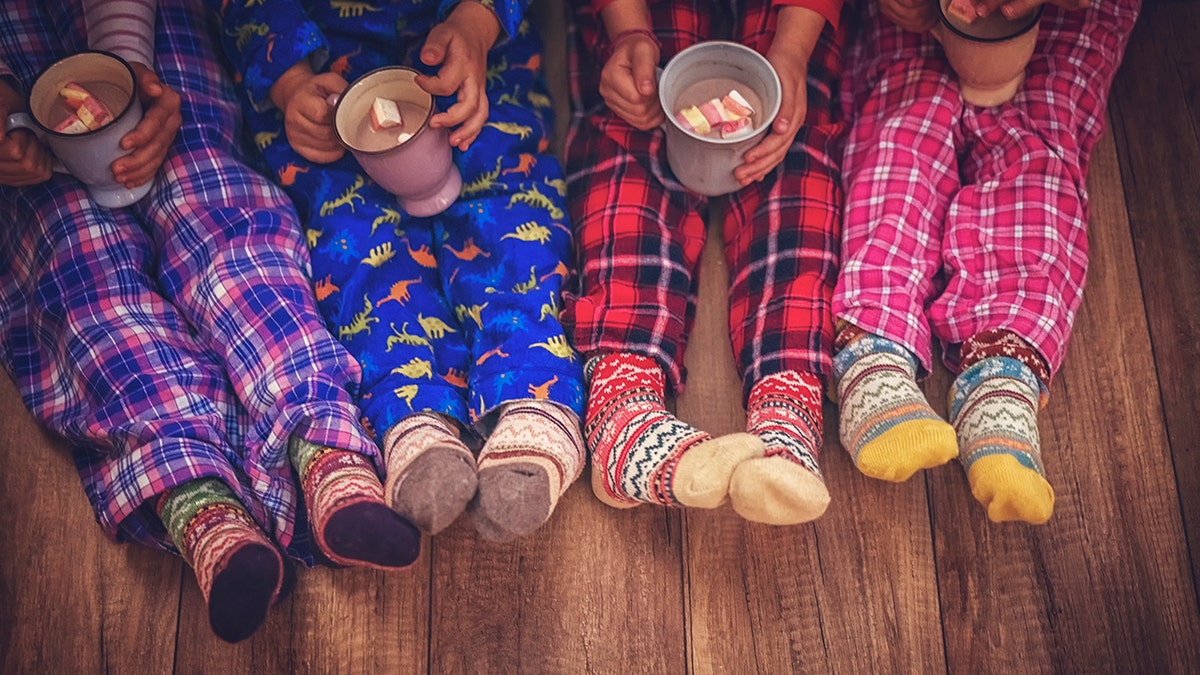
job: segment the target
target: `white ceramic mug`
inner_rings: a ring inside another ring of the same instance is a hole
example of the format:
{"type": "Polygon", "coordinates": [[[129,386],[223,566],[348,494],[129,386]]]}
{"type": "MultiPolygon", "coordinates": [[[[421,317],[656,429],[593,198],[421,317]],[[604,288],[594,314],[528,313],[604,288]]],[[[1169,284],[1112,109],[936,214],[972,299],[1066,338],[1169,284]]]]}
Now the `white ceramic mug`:
{"type": "Polygon", "coordinates": [[[707,41],[695,44],[676,54],[664,67],[659,78],[659,99],[668,119],[665,123],[667,160],[676,178],[687,189],[702,195],[716,196],[738,191],[742,186],[733,175],[734,169],[742,164],[745,152],[760,142],[777,116],[781,103],[781,86],[778,76],[767,59],[752,49],[737,43],[724,41],[707,41]],[[680,109],[729,94],[730,81],[753,103],[752,133],[727,139],[706,137],[685,129],[674,116],[680,109]]]}
{"type": "Polygon", "coordinates": [[[453,161],[448,129],[429,127],[429,120],[436,111],[432,95],[416,85],[417,70],[402,66],[390,66],[371,71],[356,80],[335,101],[335,134],[339,142],[352,153],[362,167],[375,182],[396,196],[401,207],[412,216],[432,216],[444,211],[459,197],[462,185],[461,173],[453,161]],[[404,120],[403,126],[394,130],[372,131],[369,120],[371,108],[377,96],[397,102],[404,120]],[[399,132],[411,135],[399,141],[399,132]]]}
{"type": "Polygon", "coordinates": [[[28,113],[14,113],[5,120],[5,132],[18,128],[29,129],[45,142],[56,158],[55,170],[71,174],[86,185],[91,199],[101,206],[112,208],[128,206],[144,197],[152,186],[153,180],[131,189],[115,181],[111,167],[114,160],[129,153],[120,147],[120,140],[141,122],[143,111],[136,90],[134,72],[127,62],[110,52],[86,51],[61,59],[48,67],[36,78],[27,98],[28,113]],[[60,89],[70,81],[81,85],[106,104],[114,119],[100,128],[76,134],[56,132],[54,128],[70,114],[59,94],[60,89]]]}

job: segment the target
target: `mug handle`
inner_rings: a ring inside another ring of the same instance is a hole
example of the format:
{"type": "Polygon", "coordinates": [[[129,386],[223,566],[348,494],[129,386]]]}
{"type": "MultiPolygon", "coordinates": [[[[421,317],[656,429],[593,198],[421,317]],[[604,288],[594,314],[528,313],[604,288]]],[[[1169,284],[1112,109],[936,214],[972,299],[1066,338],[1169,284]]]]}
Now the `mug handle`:
{"type": "MultiPolygon", "coordinates": [[[[29,113],[25,112],[17,112],[9,115],[5,121],[5,134],[15,129],[26,129],[33,132],[39,141],[44,141],[45,135],[44,131],[35,123],[29,113]]],[[[52,161],[52,170],[55,172],[69,174],[70,172],[61,162],[56,156],[52,161]]]]}

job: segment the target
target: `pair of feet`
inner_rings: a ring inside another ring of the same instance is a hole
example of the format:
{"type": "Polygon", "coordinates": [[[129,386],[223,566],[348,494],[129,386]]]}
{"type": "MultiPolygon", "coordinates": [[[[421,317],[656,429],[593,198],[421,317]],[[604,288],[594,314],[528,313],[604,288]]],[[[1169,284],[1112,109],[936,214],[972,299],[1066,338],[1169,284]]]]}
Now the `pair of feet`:
{"type": "Polygon", "coordinates": [[[1041,386],[1033,371],[1019,360],[1001,356],[985,358],[964,368],[950,389],[950,423],[942,419],[929,405],[916,380],[917,364],[911,353],[898,344],[873,335],[864,335],[840,350],[833,360],[840,407],[840,439],[859,469],[868,476],[902,483],[920,470],[935,467],[958,457],[965,467],[973,496],[983,505],[993,522],[1020,521],[1036,524],[1047,522],[1053,512],[1054,492],[1044,476],[1036,418],[1041,386]]]}
{"type": "MultiPolygon", "coordinates": [[[[159,515],[185,560],[192,566],[207,605],[210,625],[215,634],[228,642],[237,642],[250,636],[263,622],[269,609],[289,590],[292,569],[272,540],[263,532],[231,489],[219,479],[207,478],[187,482],[163,494],[158,504],[159,515]]],[[[420,556],[420,532],[385,503],[382,486],[371,462],[360,454],[323,447],[294,437],[289,445],[289,456],[301,479],[302,492],[314,541],[320,555],[337,566],[358,566],[389,570],[407,568],[420,556]]]]}
{"type": "Polygon", "coordinates": [[[651,358],[627,353],[617,353],[591,359],[586,366],[590,382],[585,432],[592,455],[592,487],[600,501],[617,508],[629,508],[642,503],[711,509],[728,501],[738,514],[750,521],[774,524],[794,524],[810,521],[823,514],[831,498],[818,470],[817,455],[821,440],[821,383],[815,375],[788,371],[770,376],[753,385],[748,402],[748,433],[737,433],[715,438],[677,419],[665,408],[665,380],[662,369],[651,358]]]}
{"type": "Polygon", "coordinates": [[[455,424],[437,413],[418,413],[405,418],[391,428],[383,438],[388,477],[385,491],[391,507],[428,534],[435,534],[454,522],[464,511],[470,511],[479,535],[492,541],[505,541],[531,533],[548,520],[564,491],[580,476],[586,457],[576,413],[546,400],[531,399],[508,402],[502,406],[495,427],[477,456],[462,442],[455,424]]]}

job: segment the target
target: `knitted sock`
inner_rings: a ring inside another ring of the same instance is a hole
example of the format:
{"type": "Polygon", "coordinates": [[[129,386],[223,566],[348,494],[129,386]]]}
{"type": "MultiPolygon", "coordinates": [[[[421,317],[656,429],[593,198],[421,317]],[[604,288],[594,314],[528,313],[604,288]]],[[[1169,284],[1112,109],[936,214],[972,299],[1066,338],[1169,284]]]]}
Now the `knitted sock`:
{"type": "Polygon", "coordinates": [[[657,363],[649,358],[627,352],[592,358],[586,366],[590,381],[584,433],[592,456],[592,485],[594,493],[602,502],[617,508],[628,508],[642,503],[714,509],[726,500],[733,471],[743,460],[763,456],[765,451],[762,441],[754,435],[742,433],[715,438],[675,418],[664,406],[665,377],[657,363]]]}
{"type": "Polygon", "coordinates": [[[486,539],[504,541],[531,533],[549,519],[560,497],[579,476],[587,459],[578,416],[568,409],[548,401],[531,399],[506,403],[502,409],[496,426],[479,455],[479,490],[470,507],[479,533],[486,539]]]}
{"type": "Polygon", "coordinates": [[[257,525],[233,492],[218,478],[204,478],[190,481],[163,493],[157,504],[157,511],[173,541],[186,562],[191,565],[208,608],[210,627],[218,637],[233,644],[252,635],[264,621],[268,610],[279,593],[284,575],[285,564],[277,549],[257,525]]]}
{"type": "Polygon", "coordinates": [[[905,481],[917,471],[941,465],[956,456],[958,451],[953,428],[939,417],[929,405],[916,382],[916,360],[908,351],[894,342],[868,334],[846,346],[835,355],[834,364],[840,410],[840,438],[859,470],[872,477],[895,482],[905,481]]]}
{"type": "Polygon", "coordinates": [[[1039,382],[1030,369],[1019,361],[1004,356],[983,359],[960,374],[951,387],[951,417],[962,452],[961,458],[966,469],[973,496],[986,508],[989,517],[993,522],[1015,521],[1042,524],[1051,517],[1054,501],[1054,491],[1044,477],[1036,418],[1039,398],[1039,382]]]}
{"type": "Polygon", "coordinates": [[[822,411],[822,384],[816,375],[787,371],[771,375],[754,384],[748,399],[748,429],[764,441],[766,456],[744,460],[735,470],[730,485],[730,500],[735,511],[750,521],[780,525],[796,524],[814,520],[824,513],[830,501],[830,495],[820,475],[817,456],[821,441],[822,411]]]}
{"type": "Polygon", "coordinates": [[[363,566],[381,569],[406,568],[418,558],[420,547],[420,534],[408,521],[388,507],[384,500],[383,488],[371,463],[364,457],[356,453],[323,447],[293,435],[288,447],[293,466],[299,474],[310,523],[318,549],[334,564],[345,566],[363,566]]]}
{"type": "Polygon", "coordinates": [[[429,534],[436,534],[456,520],[476,493],[478,483],[475,456],[460,439],[455,425],[439,414],[426,412],[407,416],[386,432],[384,445],[387,468],[386,494],[392,508],[429,534]]]}

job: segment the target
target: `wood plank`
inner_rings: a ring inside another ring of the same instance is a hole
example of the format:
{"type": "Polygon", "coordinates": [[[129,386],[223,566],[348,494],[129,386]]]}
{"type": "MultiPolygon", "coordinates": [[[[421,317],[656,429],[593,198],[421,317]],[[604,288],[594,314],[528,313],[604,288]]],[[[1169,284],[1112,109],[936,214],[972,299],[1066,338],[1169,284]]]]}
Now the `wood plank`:
{"type": "MultiPolygon", "coordinates": [[[[938,574],[949,671],[974,673],[982,668],[997,672],[1196,672],[1200,668],[1195,639],[1200,630],[1167,440],[1162,427],[1162,410],[1149,375],[1154,370],[1112,138],[1107,134],[1097,147],[1091,169],[1091,264],[1084,304],[1077,318],[1072,350],[1053,387],[1049,406],[1039,417],[1048,476],[1057,493],[1055,513],[1048,525],[991,524],[971,497],[961,467],[956,464],[929,473],[935,528],[938,574]]],[[[946,392],[950,377],[939,367],[938,391],[946,392]]]]}
{"type": "MultiPolygon", "coordinates": [[[[836,407],[827,404],[822,467],[834,498],[828,512],[813,525],[777,527],[748,523],[727,507],[712,512],[690,510],[684,515],[691,672],[927,672],[944,670],[929,519],[924,485],[918,480],[897,487],[861,476],[837,441],[836,407]]],[[[697,319],[686,358],[690,383],[677,403],[680,417],[716,435],[745,430],[745,414],[729,339],[727,296],[728,279],[719,224],[714,221],[703,256],[697,319]]]]}
{"type": "Polygon", "coordinates": [[[1200,585],[1200,419],[1196,414],[1196,401],[1200,399],[1200,386],[1191,367],[1181,367],[1200,361],[1200,273],[1200,240],[1197,228],[1200,217],[1200,67],[1194,38],[1200,33],[1200,3],[1147,6],[1135,30],[1123,66],[1114,83],[1111,112],[1121,160],[1130,224],[1132,228],[1154,355],[1191,554],[1193,578],[1200,585]]]}
{"type": "Polygon", "coordinates": [[[74,468],[67,445],[41,431],[22,403],[8,375],[0,375],[0,438],[5,448],[5,468],[0,473],[0,552],[0,672],[169,672],[174,648],[181,562],[168,554],[137,545],[114,545],[98,526],[74,468]]]}
{"type": "Polygon", "coordinates": [[[628,510],[611,509],[593,498],[586,473],[564,496],[551,520],[537,532],[516,542],[497,544],[480,540],[467,516],[436,537],[434,549],[430,660],[432,673],[682,672],[685,666],[679,523],[678,513],[645,506],[628,510]]]}
{"type": "Polygon", "coordinates": [[[189,568],[184,585],[175,669],[178,673],[243,672],[286,673],[366,672],[415,674],[427,672],[429,610],[430,542],[426,537],[422,557],[408,571],[388,572],[360,569],[298,568],[297,587],[292,595],[272,609],[264,626],[251,638],[233,646],[222,641],[210,631],[203,599],[189,568]]]}

